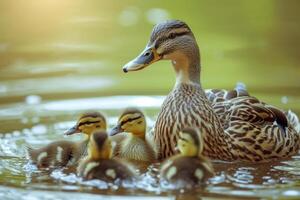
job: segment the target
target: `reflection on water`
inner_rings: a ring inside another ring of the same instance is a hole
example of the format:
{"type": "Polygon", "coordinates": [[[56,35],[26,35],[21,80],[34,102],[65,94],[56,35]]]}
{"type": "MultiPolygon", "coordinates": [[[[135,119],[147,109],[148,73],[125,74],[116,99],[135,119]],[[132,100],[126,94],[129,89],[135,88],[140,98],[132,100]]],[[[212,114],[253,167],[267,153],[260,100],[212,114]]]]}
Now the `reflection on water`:
{"type": "MultiPolygon", "coordinates": [[[[71,169],[40,171],[26,161],[24,149],[25,145],[39,146],[63,137],[62,132],[73,124],[79,113],[85,110],[101,110],[107,114],[110,125],[114,125],[121,108],[138,105],[147,111],[148,125],[152,127],[163,98],[171,88],[174,82],[174,74],[168,62],[158,63],[138,73],[123,74],[121,66],[133,57],[146,45],[153,24],[171,18],[182,19],[190,25],[200,46],[202,63],[202,81],[204,88],[233,88],[237,81],[245,83],[251,94],[269,103],[285,109],[291,109],[300,115],[299,53],[300,49],[299,2],[267,1],[187,1],[123,1],[78,1],[66,0],[58,1],[46,0],[42,1],[30,0],[25,2],[1,1],[0,6],[0,169],[0,184],[15,187],[13,188],[0,187],[0,199],[67,199],[74,198],[91,199],[104,197],[81,193],[144,195],[159,195],[176,194],[178,198],[186,199],[196,193],[187,191],[172,191],[157,184],[157,166],[151,166],[141,181],[134,185],[124,185],[125,189],[97,182],[82,182],[71,169]],[[58,190],[77,192],[76,194],[60,192],[58,190]],[[57,192],[45,192],[39,190],[53,190],[57,192]]],[[[267,163],[256,164],[215,162],[216,176],[210,180],[208,187],[196,191],[198,195],[219,197],[220,195],[254,197],[299,198],[300,154],[290,159],[267,163]]],[[[64,139],[79,139],[78,136],[64,139]]]]}

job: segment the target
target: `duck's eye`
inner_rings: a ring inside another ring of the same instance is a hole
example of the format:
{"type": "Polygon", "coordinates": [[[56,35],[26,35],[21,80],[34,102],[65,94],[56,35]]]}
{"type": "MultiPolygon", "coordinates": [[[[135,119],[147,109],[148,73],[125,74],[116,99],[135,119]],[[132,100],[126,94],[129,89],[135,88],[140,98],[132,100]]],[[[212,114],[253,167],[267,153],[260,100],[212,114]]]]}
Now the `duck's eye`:
{"type": "Polygon", "coordinates": [[[172,32],[169,36],[170,39],[174,39],[176,36],[177,35],[173,33],[172,32]]]}
{"type": "Polygon", "coordinates": [[[149,56],[150,54],[149,50],[148,52],[145,53],[144,56],[149,56]]]}

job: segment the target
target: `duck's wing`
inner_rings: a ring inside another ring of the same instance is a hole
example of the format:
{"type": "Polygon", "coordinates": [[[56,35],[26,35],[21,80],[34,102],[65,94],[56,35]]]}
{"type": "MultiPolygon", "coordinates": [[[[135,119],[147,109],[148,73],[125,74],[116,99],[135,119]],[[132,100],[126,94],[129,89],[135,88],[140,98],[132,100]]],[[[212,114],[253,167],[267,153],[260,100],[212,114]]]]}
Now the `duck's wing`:
{"type": "Polygon", "coordinates": [[[237,97],[246,96],[250,96],[246,89],[247,88],[240,87],[236,87],[236,88],[232,90],[218,89],[209,89],[205,90],[205,92],[206,96],[211,103],[214,103],[221,102],[232,99],[237,97]]]}
{"type": "Polygon", "coordinates": [[[215,103],[212,105],[219,117],[224,129],[232,139],[232,148],[237,151],[232,151],[238,156],[242,154],[237,152],[244,152],[243,157],[249,157],[249,160],[261,160],[279,157],[286,157],[294,154],[299,150],[300,140],[299,134],[297,133],[295,125],[287,115],[281,110],[275,107],[260,101],[254,97],[247,96],[243,96],[221,102],[215,103]]]}

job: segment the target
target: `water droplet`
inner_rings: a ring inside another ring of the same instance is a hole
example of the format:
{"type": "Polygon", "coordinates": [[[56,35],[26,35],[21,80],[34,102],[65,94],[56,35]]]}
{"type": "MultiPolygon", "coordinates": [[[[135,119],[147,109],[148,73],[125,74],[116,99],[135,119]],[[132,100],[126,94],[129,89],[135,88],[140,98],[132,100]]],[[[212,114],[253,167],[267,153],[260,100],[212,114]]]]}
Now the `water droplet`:
{"type": "Polygon", "coordinates": [[[25,100],[26,104],[31,105],[35,105],[40,103],[42,98],[40,96],[36,95],[30,95],[26,97],[25,100]]]}
{"type": "Polygon", "coordinates": [[[33,127],[32,128],[31,130],[33,134],[46,134],[47,132],[47,127],[44,125],[37,125],[33,127]]]}

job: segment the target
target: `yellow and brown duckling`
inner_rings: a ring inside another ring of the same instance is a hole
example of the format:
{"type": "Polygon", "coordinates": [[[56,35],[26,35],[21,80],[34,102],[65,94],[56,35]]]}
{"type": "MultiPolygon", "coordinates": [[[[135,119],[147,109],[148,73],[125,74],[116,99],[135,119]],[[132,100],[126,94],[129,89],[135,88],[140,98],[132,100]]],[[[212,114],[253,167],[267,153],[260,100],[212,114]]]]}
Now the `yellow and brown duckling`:
{"type": "Polygon", "coordinates": [[[53,142],[41,148],[35,149],[28,147],[27,151],[29,159],[40,168],[57,167],[71,166],[77,163],[80,158],[86,153],[87,146],[90,136],[93,132],[102,130],[106,130],[106,119],[101,113],[97,112],[87,112],[80,117],[75,126],[66,131],[64,135],[71,135],[77,133],[82,133],[86,136],[82,141],[76,142],[64,140],[58,141],[53,142]]]}
{"type": "Polygon", "coordinates": [[[214,175],[214,172],[210,161],[201,155],[203,151],[203,142],[202,138],[195,129],[186,128],[179,132],[179,137],[177,147],[179,151],[179,154],[173,156],[168,159],[162,164],[160,172],[160,177],[162,181],[166,181],[169,183],[175,184],[175,186],[182,187],[191,187],[203,184],[211,177],[214,175]]]}
{"type": "Polygon", "coordinates": [[[112,143],[110,139],[105,131],[100,131],[102,132],[97,132],[93,133],[90,139],[88,146],[88,153],[87,157],[81,160],[77,170],[78,175],[82,177],[86,180],[98,179],[107,182],[114,182],[118,180],[133,180],[136,176],[134,168],[129,164],[117,159],[112,158],[112,143]]]}
{"type": "Polygon", "coordinates": [[[199,129],[203,135],[204,145],[204,149],[203,153],[210,158],[229,161],[247,161],[256,162],[288,157],[297,154],[300,148],[300,134],[295,125],[291,120],[291,115],[287,115],[281,110],[258,100],[254,97],[248,95],[246,91],[239,93],[234,92],[222,97],[220,103],[214,95],[209,97],[210,101],[207,97],[202,87],[200,77],[201,68],[200,53],[196,38],[191,29],[185,22],[178,20],[171,20],[158,24],[154,27],[149,40],[145,49],[140,55],[128,63],[123,68],[123,72],[137,71],[143,69],[152,64],[161,60],[171,60],[176,76],[176,82],[173,89],[165,99],[154,127],[153,139],[159,153],[158,159],[164,159],[174,155],[179,131],[185,127],[195,127],[199,129]]]}
{"type": "Polygon", "coordinates": [[[155,153],[152,148],[149,144],[146,139],[146,121],[144,113],[140,110],[136,108],[126,108],[123,112],[119,118],[118,123],[110,132],[110,136],[114,137],[118,134],[122,134],[126,136],[122,140],[117,146],[115,152],[115,156],[129,160],[136,161],[153,162],[155,159],[155,153]]]}

